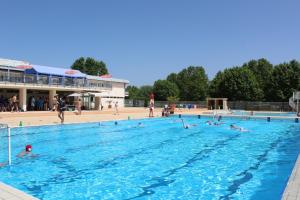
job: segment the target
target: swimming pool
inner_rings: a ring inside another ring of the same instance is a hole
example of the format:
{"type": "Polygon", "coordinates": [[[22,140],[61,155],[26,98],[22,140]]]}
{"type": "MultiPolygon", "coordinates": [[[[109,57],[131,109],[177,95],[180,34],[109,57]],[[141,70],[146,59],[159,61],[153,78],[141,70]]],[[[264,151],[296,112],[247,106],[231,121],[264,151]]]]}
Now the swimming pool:
{"type": "MultiPolygon", "coordinates": [[[[33,147],[33,152],[39,156],[35,158],[17,158],[13,155],[13,166],[0,168],[0,180],[26,192],[38,198],[47,200],[62,199],[202,199],[280,199],[300,149],[300,124],[293,121],[277,120],[248,120],[224,118],[224,124],[217,126],[211,126],[204,123],[209,119],[203,117],[199,119],[195,116],[183,116],[184,121],[189,124],[198,124],[188,129],[183,129],[181,122],[177,117],[139,120],[119,121],[117,126],[112,122],[103,122],[100,127],[98,123],[17,128],[12,129],[12,154],[17,155],[29,142],[33,147]],[[229,128],[230,123],[249,130],[249,132],[234,131],[229,128]],[[138,122],[142,122],[142,127],[137,126],[138,122]]],[[[5,133],[3,131],[0,142],[2,160],[6,154],[5,133]]]]}

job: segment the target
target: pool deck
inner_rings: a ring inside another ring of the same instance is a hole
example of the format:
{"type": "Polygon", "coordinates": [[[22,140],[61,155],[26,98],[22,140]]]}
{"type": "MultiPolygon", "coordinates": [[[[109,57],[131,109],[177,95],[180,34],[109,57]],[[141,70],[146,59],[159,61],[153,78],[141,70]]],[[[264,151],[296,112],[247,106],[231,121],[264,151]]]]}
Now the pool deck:
{"type": "Polygon", "coordinates": [[[0,182],[0,200],[38,200],[38,199],[31,196],[23,192],[12,187],[7,185],[0,182]]]}
{"type": "Polygon", "coordinates": [[[282,200],[300,200],[300,155],[299,155],[288,182],[283,195],[282,198],[282,200]]]}
{"type": "MultiPolygon", "coordinates": [[[[101,111],[83,111],[81,115],[75,115],[74,112],[69,111],[65,112],[65,124],[74,123],[98,122],[100,121],[123,120],[129,119],[139,119],[148,118],[149,109],[143,108],[121,108],[118,115],[114,115],[114,109],[108,109],[101,111]]],[[[30,112],[20,112],[16,113],[4,112],[0,112],[0,124],[7,124],[11,127],[18,127],[21,121],[23,126],[51,125],[60,124],[60,120],[57,116],[57,112],[45,111],[32,111],[30,112]]],[[[208,110],[206,109],[182,109],[176,111],[176,114],[200,114],[208,110]]],[[[156,108],[154,112],[154,117],[160,117],[162,108],[156,108]]]]}

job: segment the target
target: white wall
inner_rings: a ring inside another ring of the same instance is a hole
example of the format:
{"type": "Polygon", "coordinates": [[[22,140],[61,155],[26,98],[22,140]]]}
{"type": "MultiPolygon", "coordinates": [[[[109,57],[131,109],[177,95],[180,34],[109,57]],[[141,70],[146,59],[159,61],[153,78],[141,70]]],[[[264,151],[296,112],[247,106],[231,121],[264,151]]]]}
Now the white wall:
{"type": "Polygon", "coordinates": [[[108,109],[109,102],[111,102],[112,108],[114,108],[115,102],[118,101],[118,106],[120,107],[124,107],[125,89],[124,83],[114,82],[112,82],[112,90],[107,92],[103,92],[103,96],[105,96],[101,98],[101,102],[104,107],[104,109],[108,109]]]}

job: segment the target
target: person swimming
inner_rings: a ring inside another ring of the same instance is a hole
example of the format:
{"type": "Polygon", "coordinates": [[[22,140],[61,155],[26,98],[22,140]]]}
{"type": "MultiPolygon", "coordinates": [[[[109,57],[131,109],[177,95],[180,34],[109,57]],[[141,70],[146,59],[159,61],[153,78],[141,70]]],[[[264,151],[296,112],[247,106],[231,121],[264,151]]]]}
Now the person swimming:
{"type": "Polygon", "coordinates": [[[32,145],[29,144],[25,146],[25,150],[21,151],[17,156],[17,157],[21,157],[21,158],[28,155],[32,155],[32,145]]]}
{"type": "Polygon", "coordinates": [[[212,121],[206,121],[205,124],[210,125],[212,125],[212,121]]]}
{"type": "Polygon", "coordinates": [[[230,127],[232,130],[237,130],[243,132],[247,132],[250,131],[241,127],[236,126],[233,124],[231,124],[230,127]]]}
{"type": "Polygon", "coordinates": [[[114,125],[118,125],[118,122],[116,121],[115,120],[114,125]]]}
{"type": "Polygon", "coordinates": [[[144,127],[143,123],[141,122],[139,122],[137,126],[133,127],[135,128],[139,128],[144,127]]]}
{"type": "Polygon", "coordinates": [[[183,119],[180,120],[182,120],[183,128],[188,129],[194,126],[197,126],[197,124],[185,124],[183,119]]]}

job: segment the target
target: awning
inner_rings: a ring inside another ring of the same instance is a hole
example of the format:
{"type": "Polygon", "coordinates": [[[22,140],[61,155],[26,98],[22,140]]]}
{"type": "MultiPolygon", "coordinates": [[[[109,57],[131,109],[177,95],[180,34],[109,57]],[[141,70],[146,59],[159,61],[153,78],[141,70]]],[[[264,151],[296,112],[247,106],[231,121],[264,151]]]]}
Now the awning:
{"type": "Polygon", "coordinates": [[[68,69],[62,68],[58,68],[45,66],[35,65],[31,65],[32,67],[31,69],[27,69],[26,68],[25,73],[30,74],[34,74],[38,73],[41,74],[54,75],[61,76],[82,78],[86,77],[86,75],[77,70],[68,69]]]}

